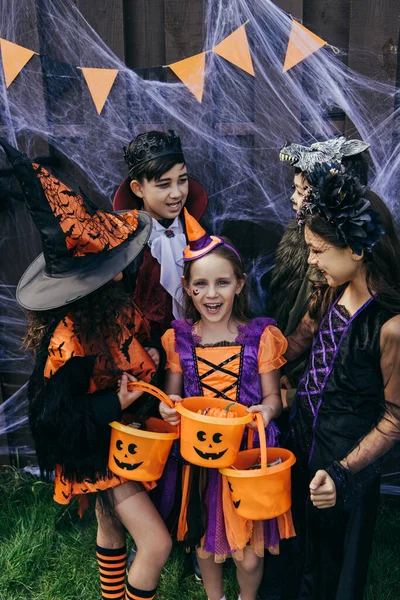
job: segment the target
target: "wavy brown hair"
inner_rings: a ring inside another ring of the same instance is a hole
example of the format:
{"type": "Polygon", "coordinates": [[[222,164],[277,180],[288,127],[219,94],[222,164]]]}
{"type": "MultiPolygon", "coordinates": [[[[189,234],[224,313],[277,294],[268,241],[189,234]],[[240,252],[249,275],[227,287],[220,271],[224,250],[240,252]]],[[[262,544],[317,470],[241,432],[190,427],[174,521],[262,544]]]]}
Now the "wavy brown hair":
{"type": "Polygon", "coordinates": [[[42,311],[28,311],[28,330],[23,344],[38,354],[43,341],[51,336],[59,322],[68,314],[73,316],[75,330],[77,335],[81,337],[83,342],[89,343],[101,336],[103,332],[110,333],[115,341],[119,340],[122,332],[117,317],[123,307],[127,307],[132,304],[132,294],[127,293],[123,281],[117,282],[112,281],[87,296],[75,302],[54,310],[42,311]]]}
{"type": "MultiPolygon", "coordinates": [[[[235,277],[240,281],[246,280],[246,276],[243,265],[243,260],[236,255],[231,249],[224,245],[219,245],[209,253],[221,257],[229,261],[232,267],[235,277]]],[[[245,322],[249,321],[248,293],[247,288],[247,284],[245,283],[239,295],[235,295],[232,310],[232,315],[238,322],[245,322]]],[[[197,310],[190,296],[185,291],[183,301],[183,306],[184,318],[194,323],[200,320],[200,314],[197,310]]],[[[192,265],[194,261],[185,262],[183,276],[186,284],[189,285],[191,270],[192,265]]],[[[233,247],[231,242],[226,238],[221,236],[224,241],[233,247]]]]}
{"type": "MultiPolygon", "coordinates": [[[[395,314],[400,314],[400,241],[395,229],[391,212],[381,198],[371,190],[367,190],[363,195],[370,203],[370,207],[379,213],[385,233],[373,247],[370,253],[364,252],[363,262],[366,269],[366,280],[368,288],[371,294],[377,294],[376,301],[386,309],[395,314]]],[[[344,285],[333,289],[323,282],[315,284],[315,290],[310,300],[309,311],[311,317],[318,323],[344,288],[344,285]]],[[[342,249],[347,248],[346,244],[338,238],[334,225],[325,218],[318,214],[306,216],[304,225],[313,233],[335,248],[342,249]]]]}

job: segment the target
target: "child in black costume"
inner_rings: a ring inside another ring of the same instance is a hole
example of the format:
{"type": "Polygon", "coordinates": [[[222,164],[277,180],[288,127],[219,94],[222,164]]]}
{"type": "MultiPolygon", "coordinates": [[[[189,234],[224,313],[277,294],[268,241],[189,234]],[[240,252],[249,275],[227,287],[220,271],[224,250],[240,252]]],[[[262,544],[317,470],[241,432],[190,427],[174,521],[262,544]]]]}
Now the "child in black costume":
{"type": "MultiPolygon", "coordinates": [[[[276,254],[276,263],[272,273],[268,294],[267,314],[274,318],[286,336],[294,332],[307,310],[314,283],[321,279],[320,274],[311,266],[307,264],[308,249],[303,236],[299,231],[295,219],[287,225],[276,254]]],[[[280,152],[280,160],[287,162],[294,167],[293,192],[290,201],[295,212],[300,209],[310,187],[311,178],[316,167],[321,164],[334,164],[342,170],[357,176],[363,185],[367,185],[368,165],[366,157],[369,144],[360,140],[347,140],[343,136],[305,146],[294,143],[284,146],[280,152]]],[[[292,404],[299,379],[306,364],[307,356],[286,365],[282,370],[282,398],[284,406],[292,404]]]]}
{"type": "Polygon", "coordinates": [[[312,296],[307,314],[295,332],[289,338],[288,359],[299,356],[312,345],[308,364],[299,384],[290,417],[290,426],[287,443],[297,456],[293,485],[293,511],[296,530],[303,543],[300,559],[304,561],[301,585],[292,597],[302,600],[362,600],[365,584],[379,497],[380,469],[381,459],[400,438],[400,413],[398,393],[400,377],[400,245],[389,210],[376,194],[361,186],[356,178],[333,171],[321,171],[315,173],[310,194],[299,213],[309,252],[308,262],[321,272],[325,281],[312,296]]]}

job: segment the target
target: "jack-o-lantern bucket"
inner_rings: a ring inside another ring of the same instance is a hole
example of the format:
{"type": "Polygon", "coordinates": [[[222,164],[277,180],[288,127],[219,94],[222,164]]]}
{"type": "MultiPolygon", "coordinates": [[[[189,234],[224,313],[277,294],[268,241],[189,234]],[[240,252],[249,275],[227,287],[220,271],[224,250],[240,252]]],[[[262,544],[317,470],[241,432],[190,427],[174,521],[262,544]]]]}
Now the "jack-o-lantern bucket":
{"type": "MultiPolygon", "coordinates": [[[[112,472],[126,479],[138,481],[155,481],[161,477],[166,462],[174,440],[179,437],[178,428],[171,425],[163,420],[149,417],[146,421],[146,430],[136,429],[115,421],[111,423],[111,434],[109,458],[108,466],[112,472]]],[[[163,392],[151,385],[144,382],[128,382],[129,391],[138,390],[150,393],[172,408],[173,402],[163,392]]]]}
{"type": "Polygon", "coordinates": [[[260,448],[252,448],[253,432],[249,429],[248,450],[239,452],[237,459],[230,468],[220,469],[221,474],[227,478],[233,504],[238,514],[247,519],[260,520],[275,518],[287,512],[291,506],[291,468],[296,461],[294,454],[287,449],[279,448],[266,448],[266,439],[262,415],[258,413],[256,415],[260,441],[260,448]],[[268,462],[273,463],[280,459],[282,463],[268,467],[268,462]],[[261,468],[254,468],[258,461],[261,453],[261,468]]]}
{"type": "Polygon", "coordinates": [[[181,414],[180,435],[180,450],[184,459],[193,464],[204,467],[213,468],[221,468],[231,465],[236,459],[240,446],[246,424],[250,422],[253,417],[243,405],[226,400],[208,397],[189,397],[180,402],[176,403],[175,408],[181,414]],[[207,409],[214,409],[208,412],[222,414],[223,416],[209,416],[207,409]],[[233,410],[237,416],[231,416],[233,410]],[[228,416],[224,415],[224,410],[228,416]]]}

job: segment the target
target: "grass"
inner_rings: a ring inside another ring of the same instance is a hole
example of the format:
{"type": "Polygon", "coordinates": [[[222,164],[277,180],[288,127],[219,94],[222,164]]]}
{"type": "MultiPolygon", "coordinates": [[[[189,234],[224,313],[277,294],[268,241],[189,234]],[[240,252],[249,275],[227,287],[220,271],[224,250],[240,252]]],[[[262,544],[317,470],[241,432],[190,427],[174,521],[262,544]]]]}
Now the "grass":
{"type": "MultiPolygon", "coordinates": [[[[69,507],[61,507],[52,501],[52,486],[41,482],[31,476],[9,469],[0,472],[1,517],[0,522],[0,600],[99,600],[100,596],[96,561],[94,551],[96,525],[92,510],[88,511],[82,521],[77,515],[75,503],[69,507]]],[[[365,600],[398,600],[400,596],[400,565],[398,559],[398,551],[400,539],[400,508],[398,500],[385,498],[380,511],[370,571],[368,591],[365,600]]],[[[162,574],[157,600],[206,600],[206,595],[201,584],[195,581],[186,555],[181,548],[175,548],[162,574]]],[[[226,595],[229,600],[237,599],[237,588],[232,564],[228,564],[225,571],[226,595]]]]}

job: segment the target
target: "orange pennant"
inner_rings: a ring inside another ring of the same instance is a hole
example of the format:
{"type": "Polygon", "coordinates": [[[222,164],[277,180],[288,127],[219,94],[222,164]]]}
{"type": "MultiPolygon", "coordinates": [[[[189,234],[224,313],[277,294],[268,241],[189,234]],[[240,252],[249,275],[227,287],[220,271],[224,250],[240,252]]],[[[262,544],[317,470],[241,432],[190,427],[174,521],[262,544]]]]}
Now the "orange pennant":
{"type": "Polygon", "coordinates": [[[315,52],[328,43],[316,35],[296,21],[293,21],[283,70],[286,71],[288,70],[315,52]]]}
{"type": "Polygon", "coordinates": [[[175,63],[168,65],[171,69],[195,96],[197,100],[201,103],[204,89],[205,65],[205,52],[201,53],[175,63]]]}
{"type": "Polygon", "coordinates": [[[252,60],[248,43],[245,25],[242,25],[215,47],[213,49],[214,52],[228,61],[232,63],[253,76],[255,76],[252,60]]]}
{"type": "Polygon", "coordinates": [[[26,48],[1,38],[0,40],[3,68],[6,86],[8,88],[20,72],[35,53],[35,52],[26,48]]]}
{"type": "Polygon", "coordinates": [[[100,115],[106,101],[116,78],[118,73],[117,69],[87,68],[82,68],[82,71],[96,107],[98,114],[100,115]]]}

